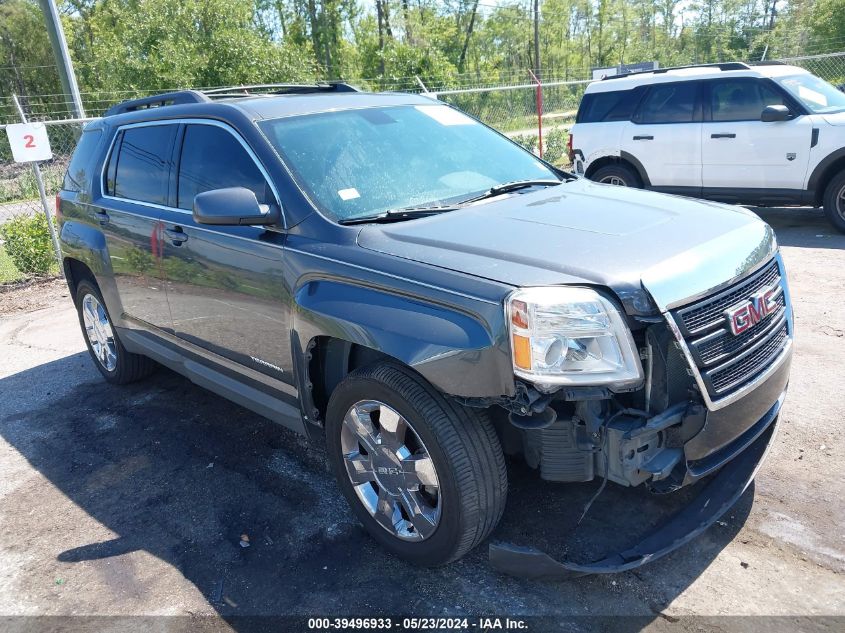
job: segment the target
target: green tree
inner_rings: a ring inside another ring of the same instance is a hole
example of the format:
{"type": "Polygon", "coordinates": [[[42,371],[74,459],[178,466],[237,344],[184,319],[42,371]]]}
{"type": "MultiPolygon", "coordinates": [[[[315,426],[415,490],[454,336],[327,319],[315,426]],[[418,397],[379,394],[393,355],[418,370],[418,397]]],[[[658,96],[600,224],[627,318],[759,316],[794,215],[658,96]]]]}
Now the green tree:
{"type": "Polygon", "coordinates": [[[249,0],[103,0],[92,6],[84,20],[68,16],[66,23],[82,83],[89,89],[105,91],[126,90],[146,91],[179,87],[194,87],[313,80],[317,71],[312,52],[305,44],[270,41],[263,36],[255,20],[255,4],[249,0]]]}
{"type": "Polygon", "coordinates": [[[28,0],[0,0],[0,114],[3,122],[16,120],[18,115],[11,100],[11,94],[18,94],[26,111],[42,113],[48,110],[62,110],[65,106],[63,100],[52,95],[58,94],[59,79],[51,47],[44,26],[44,20],[40,9],[35,3],[28,0]],[[33,97],[29,95],[47,95],[40,98],[33,97]]]}

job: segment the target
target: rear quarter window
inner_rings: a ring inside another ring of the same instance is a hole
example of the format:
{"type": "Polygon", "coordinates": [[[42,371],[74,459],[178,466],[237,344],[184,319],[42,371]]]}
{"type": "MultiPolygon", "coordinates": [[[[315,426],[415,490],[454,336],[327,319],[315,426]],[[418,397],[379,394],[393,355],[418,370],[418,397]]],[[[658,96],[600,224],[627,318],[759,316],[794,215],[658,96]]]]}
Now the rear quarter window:
{"type": "Polygon", "coordinates": [[[577,114],[576,123],[586,123],[620,121],[626,121],[630,119],[641,94],[641,90],[631,89],[606,92],[589,93],[584,95],[577,114]]]}
{"type": "Polygon", "coordinates": [[[74,151],[63,180],[62,189],[75,192],[87,191],[90,186],[92,172],[94,168],[93,161],[93,155],[102,137],[102,130],[83,131],[74,151]]]}

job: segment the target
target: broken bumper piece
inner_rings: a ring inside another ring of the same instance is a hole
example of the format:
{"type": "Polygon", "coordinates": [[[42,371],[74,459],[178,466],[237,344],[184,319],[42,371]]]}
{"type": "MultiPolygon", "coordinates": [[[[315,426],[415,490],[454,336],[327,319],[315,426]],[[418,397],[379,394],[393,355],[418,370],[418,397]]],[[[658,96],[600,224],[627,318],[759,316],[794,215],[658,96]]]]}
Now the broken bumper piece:
{"type": "Polygon", "coordinates": [[[490,563],[496,570],[514,576],[531,579],[564,579],[593,574],[622,572],[641,566],[673,551],[699,535],[734,505],[751,483],[775,436],[778,416],[783,400],[782,396],[755,426],[762,429],[754,441],[720,469],[689,504],[634,546],[592,562],[583,564],[556,560],[544,552],[532,547],[501,543],[492,543],[489,548],[490,563]]]}

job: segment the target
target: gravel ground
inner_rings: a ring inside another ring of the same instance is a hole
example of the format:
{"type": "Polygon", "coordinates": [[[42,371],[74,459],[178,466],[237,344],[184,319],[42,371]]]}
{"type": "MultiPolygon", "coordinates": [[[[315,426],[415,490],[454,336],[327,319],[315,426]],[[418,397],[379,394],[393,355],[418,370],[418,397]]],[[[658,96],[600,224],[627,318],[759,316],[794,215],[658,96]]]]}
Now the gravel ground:
{"type": "MultiPolygon", "coordinates": [[[[788,269],[795,306],[797,335],[791,387],[776,443],[754,484],[725,519],[679,551],[634,572],[554,583],[528,582],[498,575],[489,568],[483,546],[455,565],[433,570],[418,570],[388,556],[369,539],[346,508],[317,447],[163,369],[143,383],[117,388],[104,383],[88,358],[66,288],[56,281],[0,294],[0,570],[0,616],[185,616],[155,621],[159,628],[249,629],[243,615],[541,615],[553,618],[531,628],[556,628],[572,615],[640,616],[635,626],[731,629],[757,622],[757,631],[775,627],[762,619],[722,620],[705,625],[686,616],[845,616],[845,447],[841,377],[845,359],[845,236],[836,234],[817,210],[760,210],[760,214],[775,227],[788,269]],[[249,535],[249,548],[239,546],[243,534],[249,535]]],[[[540,482],[518,465],[512,465],[512,487],[504,520],[492,538],[527,543],[534,528],[570,533],[573,518],[597,485],[557,486],[540,482]]],[[[610,484],[572,540],[606,548],[627,542],[645,509],[662,504],[610,484]]],[[[149,620],[95,620],[91,630],[117,623],[143,631],[149,620]]],[[[845,620],[812,620],[800,625],[842,630],[845,620]]],[[[595,628],[594,620],[566,620],[568,631],[595,628]]],[[[0,626],[25,631],[32,620],[6,619],[0,626]]],[[[40,627],[70,630],[67,620],[48,620],[40,627]]]]}

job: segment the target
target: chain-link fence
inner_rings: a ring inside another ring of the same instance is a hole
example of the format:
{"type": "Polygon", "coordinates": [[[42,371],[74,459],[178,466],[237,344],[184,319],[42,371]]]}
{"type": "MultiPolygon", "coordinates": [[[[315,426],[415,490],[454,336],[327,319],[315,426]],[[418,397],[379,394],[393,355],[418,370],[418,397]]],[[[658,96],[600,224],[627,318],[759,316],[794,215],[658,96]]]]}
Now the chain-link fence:
{"type": "MultiPolygon", "coordinates": [[[[566,145],[568,132],[588,81],[543,81],[539,91],[537,82],[526,71],[524,83],[438,90],[429,86],[431,94],[469,113],[502,132],[536,153],[542,152],[545,159],[560,165],[566,165],[566,145]]],[[[41,201],[33,165],[13,162],[8,140],[0,124],[0,285],[41,277],[61,274],[51,242],[45,209],[41,201]]],[[[52,159],[38,164],[46,195],[46,212],[55,214],[55,197],[60,188],[64,173],[85,121],[79,120],[46,120],[46,114],[36,112],[36,117],[46,125],[53,155],[52,159]]],[[[789,58],[780,61],[802,67],[837,86],[845,84],[845,52],[789,58]]],[[[104,99],[100,94],[90,105],[99,110],[129,94],[104,99]]]]}
{"type": "Polygon", "coordinates": [[[61,274],[46,212],[55,217],[55,199],[60,187],[71,156],[85,121],[45,121],[53,156],[51,160],[37,163],[17,163],[13,161],[7,136],[0,125],[0,284],[7,284],[54,276],[61,274]],[[39,195],[37,168],[44,186],[47,205],[46,211],[39,195]]]}
{"type": "Polygon", "coordinates": [[[842,88],[845,84],[845,52],[824,54],[780,59],[783,63],[801,67],[827,81],[835,86],[842,88]]]}
{"type": "Polygon", "coordinates": [[[446,90],[435,93],[438,98],[461,109],[497,129],[535,153],[556,164],[565,165],[568,160],[566,149],[567,136],[585,88],[589,81],[559,81],[544,83],[537,82],[506,86],[446,90]]]}

